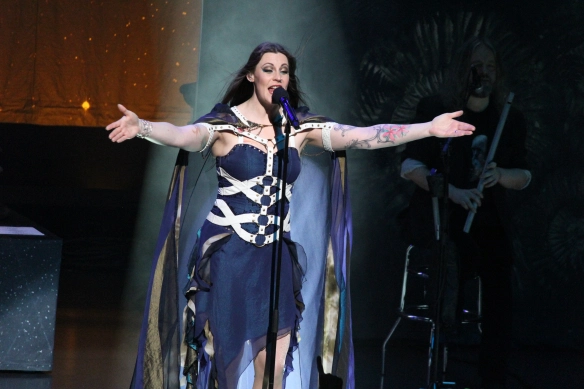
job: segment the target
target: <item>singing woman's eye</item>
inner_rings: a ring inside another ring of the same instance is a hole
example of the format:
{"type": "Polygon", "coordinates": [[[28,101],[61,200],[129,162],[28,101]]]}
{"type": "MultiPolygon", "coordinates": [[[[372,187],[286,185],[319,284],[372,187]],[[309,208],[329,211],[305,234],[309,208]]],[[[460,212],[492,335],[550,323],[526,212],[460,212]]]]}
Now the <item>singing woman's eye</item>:
{"type": "Polygon", "coordinates": [[[262,71],[266,73],[271,73],[273,71],[272,68],[263,68],[262,71]]]}
{"type": "Polygon", "coordinates": [[[282,69],[281,72],[282,74],[287,75],[289,72],[289,70],[287,69],[282,69]]]}

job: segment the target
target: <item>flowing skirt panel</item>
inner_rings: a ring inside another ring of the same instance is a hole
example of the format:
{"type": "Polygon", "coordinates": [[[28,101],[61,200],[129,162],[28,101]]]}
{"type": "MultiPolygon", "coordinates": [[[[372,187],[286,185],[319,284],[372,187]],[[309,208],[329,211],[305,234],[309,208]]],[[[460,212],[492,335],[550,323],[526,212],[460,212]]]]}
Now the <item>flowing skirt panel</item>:
{"type": "MultiPolygon", "coordinates": [[[[188,365],[185,369],[193,388],[202,389],[213,387],[216,379],[219,388],[235,389],[240,375],[266,345],[270,304],[270,290],[272,271],[272,257],[278,253],[274,244],[258,247],[242,240],[236,234],[227,234],[224,228],[206,222],[200,233],[198,244],[190,268],[191,277],[186,292],[189,302],[187,311],[186,340],[191,356],[187,355],[188,365]]],[[[287,355],[285,377],[292,369],[292,354],[299,342],[297,334],[304,305],[300,291],[306,265],[306,257],[301,246],[291,241],[285,233],[280,276],[278,337],[291,333],[289,350],[287,355]]]]}

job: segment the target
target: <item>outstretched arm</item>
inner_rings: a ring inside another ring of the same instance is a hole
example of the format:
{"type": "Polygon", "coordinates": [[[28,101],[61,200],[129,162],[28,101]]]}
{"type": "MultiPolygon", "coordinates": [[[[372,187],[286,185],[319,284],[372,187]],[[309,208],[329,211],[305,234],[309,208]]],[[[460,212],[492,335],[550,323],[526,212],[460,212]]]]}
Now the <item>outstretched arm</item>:
{"type": "MultiPolygon", "coordinates": [[[[448,113],[438,116],[431,122],[405,125],[391,124],[381,124],[368,127],[358,127],[339,124],[332,128],[330,132],[330,137],[331,145],[333,150],[355,149],[374,149],[395,146],[430,136],[445,137],[457,137],[471,134],[474,130],[474,126],[453,119],[463,114],[461,110],[453,113],[448,113]]],[[[309,134],[309,139],[311,144],[323,146],[322,139],[314,134],[309,134]]]]}
{"type": "Polygon", "coordinates": [[[122,118],[108,125],[105,130],[111,131],[109,138],[114,142],[119,143],[137,136],[138,135],[144,135],[144,128],[151,125],[151,129],[145,138],[154,143],[181,148],[190,151],[199,151],[203,149],[208,141],[209,133],[207,129],[202,125],[193,124],[179,127],[169,123],[163,122],[143,122],[142,129],[139,117],[133,112],[127,109],[122,105],[118,103],[118,108],[123,114],[122,118]]]}

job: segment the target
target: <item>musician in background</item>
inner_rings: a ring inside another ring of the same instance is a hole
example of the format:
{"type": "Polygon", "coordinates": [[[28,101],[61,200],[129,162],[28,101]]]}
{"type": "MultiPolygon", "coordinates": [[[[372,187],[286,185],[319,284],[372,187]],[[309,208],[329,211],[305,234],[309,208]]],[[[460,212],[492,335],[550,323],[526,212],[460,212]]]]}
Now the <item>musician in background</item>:
{"type": "Polygon", "coordinates": [[[500,61],[493,46],[485,39],[473,38],[463,45],[452,62],[449,76],[440,95],[421,99],[418,105],[415,122],[427,121],[438,113],[464,108],[464,115],[459,119],[477,127],[472,136],[452,139],[445,154],[445,139],[429,138],[410,143],[403,154],[401,176],[416,183],[416,189],[410,201],[408,224],[409,243],[426,248],[437,248],[431,200],[427,178],[433,168],[439,174],[445,171],[444,161],[448,161],[449,173],[448,237],[456,253],[461,281],[468,279],[478,272],[482,279],[483,289],[483,308],[482,335],[479,359],[479,372],[482,388],[504,388],[506,362],[510,351],[512,312],[512,248],[504,227],[511,211],[505,207],[505,190],[521,190],[528,186],[531,176],[526,160],[526,125],[523,115],[511,106],[493,161],[485,161],[500,118],[506,95],[503,86],[503,73],[500,61]],[[469,211],[476,213],[469,233],[462,232],[469,211]],[[477,188],[480,176],[485,182],[482,194],[477,188]]]}

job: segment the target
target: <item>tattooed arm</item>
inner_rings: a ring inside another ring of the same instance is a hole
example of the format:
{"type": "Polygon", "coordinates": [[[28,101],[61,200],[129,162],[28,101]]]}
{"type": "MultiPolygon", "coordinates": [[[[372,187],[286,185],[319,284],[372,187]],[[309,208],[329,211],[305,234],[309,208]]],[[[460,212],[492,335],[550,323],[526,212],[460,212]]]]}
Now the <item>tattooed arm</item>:
{"type": "MultiPolygon", "coordinates": [[[[437,117],[431,122],[405,125],[389,124],[381,124],[368,127],[358,127],[340,124],[335,125],[330,131],[330,146],[333,150],[356,149],[374,149],[395,146],[411,141],[430,136],[445,137],[456,137],[471,134],[475,127],[471,125],[453,119],[461,115],[463,111],[459,111],[454,113],[447,113],[437,117]]],[[[310,143],[316,145],[323,147],[323,140],[318,131],[311,131],[315,134],[308,134],[307,137],[310,143]]]]}
{"type": "MultiPolygon", "coordinates": [[[[369,127],[356,127],[348,125],[338,124],[331,131],[331,145],[334,150],[347,149],[372,149],[395,146],[410,140],[414,140],[410,134],[411,125],[380,124],[369,127]]],[[[418,139],[423,136],[414,138],[418,139]]]]}
{"type": "MultiPolygon", "coordinates": [[[[154,143],[181,148],[190,151],[199,151],[204,148],[209,138],[209,132],[205,126],[197,124],[193,124],[179,127],[169,123],[161,122],[151,122],[152,130],[146,139],[154,143]]],[[[117,105],[123,115],[121,119],[108,125],[105,130],[111,131],[109,138],[114,142],[119,143],[135,137],[140,132],[139,119],[137,115],[120,104],[117,105]]]]}

